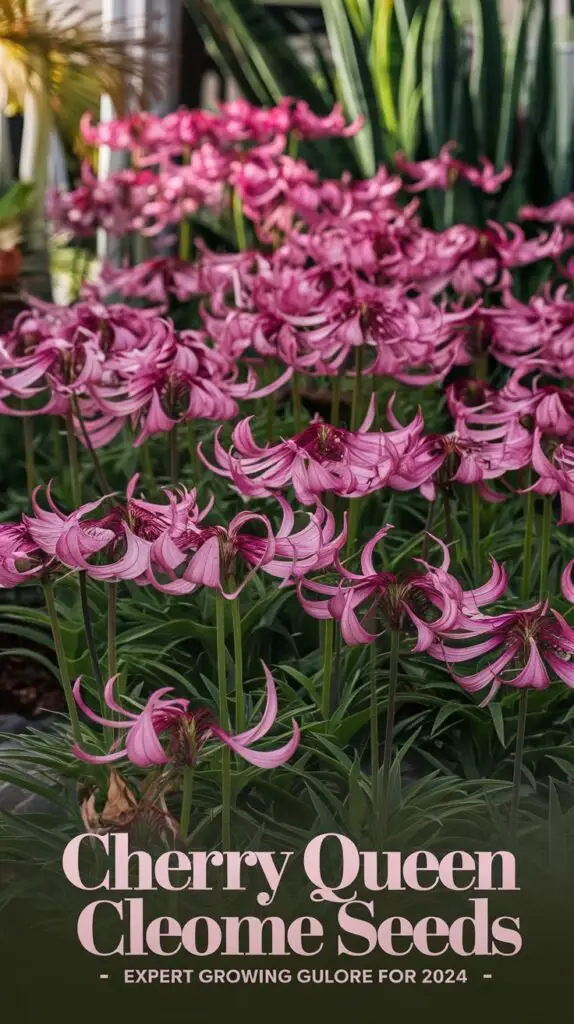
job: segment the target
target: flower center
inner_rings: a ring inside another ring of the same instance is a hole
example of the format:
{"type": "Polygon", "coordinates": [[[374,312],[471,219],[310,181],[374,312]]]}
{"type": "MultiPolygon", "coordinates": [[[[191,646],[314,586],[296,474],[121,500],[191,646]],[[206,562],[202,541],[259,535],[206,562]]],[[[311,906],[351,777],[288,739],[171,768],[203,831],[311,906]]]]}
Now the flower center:
{"type": "Polygon", "coordinates": [[[300,447],[305,449],[312,458],[319,462],[328,461],[341,462],[344,458],[346,449],[343,430],[326,424],[321,423],[311,425],[298,436],[297,442],[300,447]]]}

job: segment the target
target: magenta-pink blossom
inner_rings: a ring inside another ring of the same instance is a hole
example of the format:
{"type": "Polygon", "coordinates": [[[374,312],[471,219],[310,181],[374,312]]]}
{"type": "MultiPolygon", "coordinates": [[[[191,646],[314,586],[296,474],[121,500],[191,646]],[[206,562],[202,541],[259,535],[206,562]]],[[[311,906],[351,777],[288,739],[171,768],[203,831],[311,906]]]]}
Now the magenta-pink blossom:
{"type": "Polygon", "coordinates": [[[377,635],[377,624],[380,615],[389,629],[400,631],[414,630],[416,634],[415,652],[427,650],[439,637],[472,623],[475,618],[482,618],[480,607],[499,598],[508,585],[505,570],[492,559],[492,574],[488,583],[466,592],[449,572],[450,558],[447,546],[435,537],[431,538],[442,548],[443,564],[438,568],[421,559],[415,559],[418,568],[409,572],[397,573],[376,569],[373,558],[376,547],[392,527],[386,525],[374,535],[361,551],[361,573],[354,573],[337,562],[341,579],[338,584],[329,584],[304,577],[298,584],[298,595],[303,608],[312,616],[319,619],[335,618],[339,621],[343,639],[350,646],[373,642],[377,635]],[[321,601],[306,598],[304,587],[323,596],[321,601]],[[365,605],[361,621],[356,610],[365,605]]]}
{"type": "Polygon", "coordinates": [[[291,439],[262,448],[257,445],[251,433],[250,418],[239,422],[232,432],[232,447],[229,453],[224,450],[219,439],[221,428],[216,432],[214,443],[216,464],[209,462],[199,446],[198,450],[203,461],[212,471],[231,480],[241,493],[249,497],[265,497],[292,485],[299,501],[306,505],[313,504],[327,491],[349,498],[363,496],[383,487],[399,458],[392,444],[392,434],[370,430],[374,419],[374,404],[372,400],[365,419],[357,431],[329,425],[318,419],[313,421],[300,433],[291,439]]]}
{"type": "Polygon", "coordinates": [[[83,698],[81,692],[81,679],[75,680],[74,695],[78,706],[94,722],[110,729],[123,731],[125,746],[118,748],[117,741],[107,755],[91,755],[75,745],[73,751],[76,757],[91,764],[107,764],[126,758],[139,768],[170,764],[176,767],[189,766],[194,767],[203,753],[205,745],[210,740],[220,741],[249,763],[257,767],[270,769],[282,765],[294,755],[299,743],[300,731],[296,721],[292,720],[293,734],[287,744],[269,751],[252,750],[252,745],[264,738],[276,722],[278,711],[277,695],[273,678],[267,666],[263,665],[266,682],[266,703],[263,715],[258,724],[234,736],[223,729],[207,709],[191,710],[188,698],[165,698],[173,689],[168,686],[155,691],[139,713],[123,709],[114,696],[114,687],[117,677],[110,678],[106,685],[104,695],[106,706],[120,717],[106,719],[92,711],[83,698]]]}
{"type": "Polygon", "coordinates": [[[551,684],[551,673],[570,686],[574,688],[574,667],[571,662],[574,651],[574,631],[556,610],[548,608],[547,602],[541,602],[529,608],[481,618],[474,630],[462,630],[458,638],[453,633],[452,640],[476,640],[468,646],[452,646],[441,639],[431,644],[427,650],[432,657],[446,663],[454,679],[468,692],[475,693],[488,686],[489,691],[483,704],[489,703],[503,685],[521,689],[545,689],[551,684]],[[452,670],[452,666],[480,658],[491,653],[495,657],[484,667],[468,675],[460,675],[452,670]]]}
{"type": "Polygon", "coordinates": [[[500,188],[512,175],[512,169],[508,164],[501,172],[496,172],[492,163],[484,156],[480,158],[480,168],[466,164],[453,156],[451,151],[456,147],[456,142],[450,141],[441,147],[438,156],[420,161],[408,161],[401,152],[395,156],[395,162],[400,171],[408,174],[417,183],[406,187],[411,191],[416,192],[430,189],[449,190],[461,178],[488,194],[498,192],[500,188]]]}

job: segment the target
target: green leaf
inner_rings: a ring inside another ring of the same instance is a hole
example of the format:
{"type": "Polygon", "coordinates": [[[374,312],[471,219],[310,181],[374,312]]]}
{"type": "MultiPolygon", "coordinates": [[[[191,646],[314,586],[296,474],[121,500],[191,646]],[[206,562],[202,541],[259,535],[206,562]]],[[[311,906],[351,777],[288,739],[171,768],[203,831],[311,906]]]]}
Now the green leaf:
{"type": "Polygon", "coordinates": [[[471,0],[471,29],[474,42],[470,88],[474,109],[474,116],[479,132],[481,153],[495,161],[504,79],[504,41],[498,13],[499,5],[497,0],[471,0]]]}
{"type": "Polygon", "coordinates": [[[419,40],[423,21],[421,12],[418,10],[409,28],[405,43],[403,59],[400,72],[398,105],[399,133],[400,142],[403,150],[408,158],[413,158],[417,147],[419,130],[419,112],[422,96],[422,90],[418,82],[418,60],[419,40]]]}
{"type": "Polygon", "coordinates": [[[528,32],[534,6],[534,0],[526,0],[517,10],[505,60],[504,77],[499,130],[496,148],[495,165],[499,171],[510,161],[518,117],[518,108],[525,75],[528,68],[528,54],[527,50],[528,32]]]}
{"type": "Polygon", "coordinates": [[[423,36],[422,53],[422,70],[423,110],[426,128],[429,137],[431,152],[434,156],[449,139],[452,109],[453,85],[456,76],[457,58],[459,52],[456,30],[448,0],[430,0],[423,36]]]}
{"type": "Polygon", "coordinates": [[[361,42],[357,38],[344,6],[343,0],[323,0],[322,6],[328,38],[336,71],[336,81],[340,98],[350,119],[370,113],[363,128],[353,141],[362,173],[366,178],[375,174],[377,163],[377,159],[374,149],[374,135],[379,123],[379,117],[374,96],[373,82],[368,70],[368,66],[361,49],[361,42]]]}

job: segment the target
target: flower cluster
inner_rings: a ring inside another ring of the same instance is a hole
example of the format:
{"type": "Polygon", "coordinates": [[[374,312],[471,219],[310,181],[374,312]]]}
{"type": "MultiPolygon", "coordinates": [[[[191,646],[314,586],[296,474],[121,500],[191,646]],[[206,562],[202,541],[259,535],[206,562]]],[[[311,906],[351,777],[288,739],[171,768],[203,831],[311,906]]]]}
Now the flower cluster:
{"type": "Polygon", "coordinates": [[[233,418],[239,412],[238,399],[259,398],[280,387],[291,376],[289,369],[279,378],[259,389],[255,370],[248,367],[245,375],[232,355],[209,345],[206,332],[190,330],[176,331],[171,320],[121,305],[108,306],[92,301],[69,307],[54,307],[35,302],[35,308],[20,315],[0,348],[0,411],[8,415],[73,414],[79,438],[96,449],[110,442],[128,421],[135,432],[135,448],[153,434],[169,432],[177,423],[199,419],[221,421],[233,418]]]}
{"type": "Polygon", "coordinates": [[[302,513],[303,525],[297,528],[296,513],[284,498],[277,498],[282,522],[275,530],[268,516],[247,511],[238,514],[225,526],[204,524],[213,502],[200,509],[195,491],[165,489],[166,502],[156,503],[135,496],[138,476],[130,481],[124,501],[113,495],[83,505],[68,514],[57,507],[48,486],[45,507],[40,504],[38,488],[32,496],[33,515],[24,515],[19,523],[0,524],[0,586],[13,586],[33,578],[50,578],[65,570],[83,571],[92,579],[107,582],[131,580],[142,586],[150,585],[167,594],[188,594],[203,586],[213,589],[229,600],[233,600],[255,573],[262,572],[289,585],[307,571],[331,566],[346,540],[346,528],[337,535],[333,515],[320,504],[314,513],[302,513]],[[107,508],[113,496],[114,506],[107,508]]]}

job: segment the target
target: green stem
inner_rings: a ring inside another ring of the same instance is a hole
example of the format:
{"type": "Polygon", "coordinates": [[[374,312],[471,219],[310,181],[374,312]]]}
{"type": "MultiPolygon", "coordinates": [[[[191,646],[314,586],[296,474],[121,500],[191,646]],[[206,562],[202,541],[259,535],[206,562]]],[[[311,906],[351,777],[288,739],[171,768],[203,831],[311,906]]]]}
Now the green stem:
{"type": "Polygon", "coordinates": [[[100,490],[103,496],[111,495],[111,489],[100,461],[97,453],[94,448],[77,400],[73,398],[73,411],[80,425],[85,445],[89,453],[93,463],[100,490]]]}
{"type": "Polygon", "coordinates": [[[370,646],[370,744],[371,766],[371,795],[373,811],[373,829],[375,837],[379,839],[379,824],[381,808],[379,794],[379,722],[376,665],[377,659],[377,644],[374,640],[370,646]]]}
{"type": "MultiPolygon", "coordinates": [[[[217,669],[220,725],[225,731],[229,731],[230,726],[227,693],[227,680],[225,634],[225,598],[217,591],[216,596],[216,632],[217,654],[217,669]]],[[[222,847],[225,852],[231,848],[231,768],[230,749],[223,744],[222,753],[222,847]]]]}
{"type": "Polygon", "coordinates": [[[267,397],[267,427],[266,432],[267,442],[272,444],[274,437],[276,410],[276,393],[274,392],[267,397]]]}
{"type": "Polygon", "coordinates": [[[297,159],[299,147],[299,136],[296,130],[289,133],[288,146],[288,156],[295,160],[297,159]]]}
{"type": "Polygon", "coordinates": [[[234,649],[235,681],[235,726],[236,732],[242,732],[245,728],[245,706],[243,676],[243,658],[242,635],[240,600],[238,595],[231,603],[231,612],[233,633],[234,649]]]}
{"type": "Polygon", "coordinates": [[[356,347],[355,354],[355,374],[352,399],[351,420],[351,430],[357,430],[360,424],[361,406],[362,384],[363,346],[356,347]]]}
{"type": "Polygon", "coordinates": [[[330,718],[331,700],[331,688],[333,672],[333,651],[334,629],[334,620],[330,618],[325,620],[324,624],[323,645],[323,669],[321,710],[323,719],[326,721],[330,718]]]}
{"type": "Polygon", "coordinates": [[[428,551],[430,539],[429,534],[433,523],[436,505],[435,500],[428,502],[428,509],[424,532],[422,552],[421,556],[423,560],[426,560],[428,556],[428,551]]]}
{"type": "Polygon", "coordinates": [[[201,463],[197,451],[197,446],[196,425],[195,420],[187,420],[187,440],[192,472],[193,482],[196,483],[201,473],[201,463]]]}
{"type": "Polygon", "coordinates": [[[300,377],[298,373],[294,372],[291,381],[292,405],[295,433],[297,434],[301,431],[302,427],[301,396],[300,398],[300,377]]]}
{"type": "Polygon", "coordinates": [[[548,597],[548,579],[551,542],[552,518],[552,495],[546,495],[543,500],[542,527],[540,553],[540,582],[539,599],[543,600],[548,597]]]}
{"type": "Polygon", "coordinates": [[[81,503],[81,482],[80,469],[77,440],[74,427],[73,412],[71,407],[69,407],[66,418],[67,442],[70,471],[71,492],[72,502],[76,510],[81,503]]]}
{"type": "Polygon", "coordinates": [[[445,519],[445,538],[447,544],[451,544],[453,539],[453,527],[451,509],[450,496],[448,492],[448,485],[443,488],[442,496],[443,494],[443,503],[445,519]]]}
{"type": "Polygon", "coordinates": [[[182,805],[180,815],[180,837],[183,843],[186,841],[189,833],[189,828],[193,794],[193,789],[194,769],[190,766],[186,766],[183,771],[182,805]]]}
{"type": "Polygon", "coordinates": [[[471,519],[472,541],[472,565],[474,581],[477,583],[481,570],[481,553],[480,549],[481,529],[480,512],[481,514],[481,502],[479,489],[477,484],[473,484],[471,488],[471,519]]]}
{"type": "Polygon", "coordinates": [[[107,672],[108,680],[117,674],[117,641],[116,637],[117,627],[117,583],[113,582],[108,584],[107,634],[107,672]]]}
{"type": "MultiPolygon", "coordinates": [[[[179,250],[178,254],[181,261],[189,261],[190,257],[192,236],[191,231],[191,223],[186,216],[180,223],[179,228],[179,250]]],[[[183,154],[183,164],[189,164],[190,158],[190,148],[185,146],[183,154]]]]}
{"type": "Polygon", "coordinates": [[[189,219],[185,218],[180,224],[179,231],[179,259],[183,261],[188,261],[190,256],[191,240],[191,225],[189,219]]]}
{"type": "Polygon", "coordinates": [[[36,476],[34,452],[34,431],[32,418],[24,415],[22,418],[26,473],[27,491],[30,496],[34,489],[36,482],[36,476]]]}
{"type": "Polygon", "coordinates": [[[178,448],[177,425],[174,425],[167,435],[168,439],[169,465],[170,480],[173,486],[177,485],[179,481],[179,455],[178,448]]]}
{"type": "Polygon", "coordinates": [[[52,439],[52,456],[54,464],[57,468],[56,474],[56,478],[61,480],[63,475],[64,464],[59,423],[59,417],[53,416],[51,419],[50,428],[52,439]]]}
{"type": "Polygon", "coordinates": [[[94,633],[87,586],[87,577],[85,572],[81,571],[79,574],[80,598],[86,641],[94,678],[98,685],[100,691],[100,700],[102,697],[104,682],[97,650],[97,646],[94,633]]]}
{"type": "Polygon", "coordinates": [[[234,189],[232,198],[233,218],[236,244],[239,251],[245,251],[247,248],[247,242],[242,202],[240,194],[234,189]]]}
{"type": "Polygon", "coordinates": [[[149,442],[145,442],[141,449],[143,471],[148,497],[157,492],[157,484],[154,473],[149,442]]]}
{"type": "Polygon", "coordinates": [[[346,552],[349,557],[354,553],[356,539],[359,525],[362,502],[362,498],[351,498],[349,501],[349,508],[346,552]]]}
{"type": "Polygon", "coordinates": [[[76,743],[81,744],[82,737],[76,702],[74,697],[58,617],[54,596],[53,587],[51,581],[44,581],[44,588],[45,601],[48,613],[61,680],[68,709],[72,731],[76,743]]]}
{"type": "Polygon", "coordinates": [[[520,792],[523,762],[523,758],[526,730],[528,689],[524,689],[520,694],[519,699],[519,708],[512,789],[512,798],[510,820],[510,833],[513,838],[516,833],[520,800],[520,792]]]}
{"type": "MultiPolygon", "coordinates": [[[[534,492],[530,489],[526,495],[526,505],[524,535],[523,554],[523,564],[520,595],[522,600],[527,600],[529,596],[531,587],[532,556],[534,529],[534,492]]],[[[527,486],[531,484],[531,473],[529,470],[527,486]]]]}
{"type": "Polygon", "coordinates": [[[390,782],[390,776],[392,764],[393,743],[398,679],[398,664],[400,641],[400,634],[396,631],[392,631],[390,635],[391,643],[389,673],[389,687],[385,734],[383,760],[381,776],[381,836],[384,837],[388,821],[388,801],[390,782]]]}
{"type": "Polygon", "coordinates": [[[332,426],[339,426],[341,396],[342,378],[339,373],[334,379],[333,383],[331,404],[330,421],[332,426]]]}

